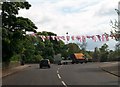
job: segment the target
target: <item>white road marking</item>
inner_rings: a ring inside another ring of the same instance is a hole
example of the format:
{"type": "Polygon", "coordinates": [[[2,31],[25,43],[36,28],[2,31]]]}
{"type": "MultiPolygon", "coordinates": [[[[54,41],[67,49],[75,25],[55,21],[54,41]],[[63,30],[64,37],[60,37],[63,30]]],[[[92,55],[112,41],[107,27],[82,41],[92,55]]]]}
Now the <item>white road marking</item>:
{"type": "Polygon", "coordinates": [[[67,87],[67,86],[64,81],[61,81],[64,86],[67,87]]]}
{"type": "Polygon", "coordinates": [[[57,74],[59,79],[61,79],[61,76],[58,74],[57,74]]]}
{"type": "Polygon", "coordinates": [[[59,73],[58,69],[57,72],[58,73],[59,73]]]}
{"type": "Polygon", "coordinates": [[[58,68],[57,73],[58,78],[61,80],[61,81],[64,86],[67,87],[67,86],[64,81],[63,82],[59,73],[59,69],[63,66],[62,65],[58,68]]]}

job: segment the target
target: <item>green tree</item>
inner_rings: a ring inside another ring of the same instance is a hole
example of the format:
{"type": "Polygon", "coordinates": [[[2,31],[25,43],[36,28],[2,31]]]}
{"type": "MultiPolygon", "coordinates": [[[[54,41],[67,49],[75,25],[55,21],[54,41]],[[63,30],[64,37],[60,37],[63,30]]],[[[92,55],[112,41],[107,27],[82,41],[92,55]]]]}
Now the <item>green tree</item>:
{"type": "MultiPolygon", "coordinates": [[[[113,58],[115,58],[111,60],[120,60],[120,21],[119,20],[117,21],[118,20],[112,21],[111,19],[110,23],[111,21],[111,25],[113,29],[111,32],[111,35],[114,36],[116,41],[118,41],[118,42],[115,47],[114,56],[113,58]]],[[[120,13],[119,7],[120,5],[118,3],[118,9],[115,9],[115,10],[117,14],[119,19],[120,13]]]]}
{"type": "MultiPolygon", "coordinates": [[[[54,59],[53,55],[54,56],[56,54],[62,53],[63,51],[64,42],[60,40],[58,42],[57,39],[53,40],[51,36],[56,36],[58,35],[51,32],[44,31],[42,32],[37,32],[38,37],[39,35],[43,35],[47,37],[48,36],[50,36],[50,39],[45,39],[45,41],[41,41],[43,40],[39,39],[40,43],[42,42],[44,45],[43,49],[42,46],[39,50],[42,49],[41,51],[43,53],[41,54],[44,59],[46,59],[46,58],[51,60],[51,63],[54,59]]],[[[39,45],[39,47],[40,47],[40,46],[39,45]]]]}
{"type": "Polygon", "coordinates": [[[86,52],[87,42],[82,42],[82,45],[81,43],[77,43],[78,47],[79,46],[81,50],[81,52],[85,53],[86,52]]]}
{"type": "Polygon", "coordinates": [[[3,30],[2,35],[2,58],[4,59],[1,59],[5,62],[9,62],[11,57],[17,52],[17,53],[21,53],[19,52],[23,49],[22,47],[24,46],[21,47],[22,44],[26,33],[26,31],[31,31],[36,32],[37,27],[35,25],[30,19],[21,17],[17,17],[16,15],[18,15],[18,11],[21,9],[28,9],[32,6],[27,2],[3,2],[2,7],[2,13],[1,11],[2,19],[2,32],[3,30]]]}
{"type": "Polygon", "coordinates": [[[36,49],[34,43],[36,39],[36,38],[32,36],[26,35],[24,40],[22,44],[24,44],[20,47],[22,48],[21,52],[25,55],[25,62],[33,62],[34,58],[35,50],[36,49]]]}
{"type": "Polygon", "coordinates": [[[81,52],[81,51],[78,45],[74,43],[70,43],[66,45],[66,51],[65,55],[67,55],[67,57],[74,53],[78,53],[81,52]]]}
{"type": "MultiPolygon", "coordinates": [[[[113,20],[110,21],[112,28],[115,30],[111,31],[111,35],[114,35],[115,37],[116,42],[117,41],[120,41],[120,21],[116,21],[118,20],[112,21],[113,20]]],[[[116,12],[119,18],[120,15],[120,10],[119,9],[115,9],[116,12]]]]}
{"type": "Polygon", "coordinates": [[[71,54],[80,52],[80,49],[78,45],[74,43],[69,43],[68,46],[68,52],[71,54]]]}
{"type": "Polygon", "coordinates": [[[100,53],[98,48],[96,47],[95,47],[93,55],[93,61],[99,61],[99,55],[100,53]]]}
{"type": "Polygon", "coordinates": [[[86,56],[84,57],[89,59],[87,60],[93,61],[92,58],[93,60],[93,56],[94,52],[90,51],[86,51],[84,55],[86,56]]]}
{"type": "Polygon", "coordinates": [[[100,61],[102,62],[106,62],[108,58],[108,52],[109,54],[108,50],[109,52],[108,47],[108,45],[107,44],[103,44],[101,47],[100,49],[99,47],[100,53],[100,61]]]}

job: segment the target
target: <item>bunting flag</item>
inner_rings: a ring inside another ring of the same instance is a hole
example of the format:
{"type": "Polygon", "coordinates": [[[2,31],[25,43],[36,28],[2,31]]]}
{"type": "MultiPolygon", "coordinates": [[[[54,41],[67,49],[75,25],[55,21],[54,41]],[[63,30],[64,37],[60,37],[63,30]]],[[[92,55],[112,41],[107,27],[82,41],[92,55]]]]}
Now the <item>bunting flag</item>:
{"type": "Polygon", "coordinates": [[[51,36],[52,40],[55,40],[55,36],[51,36]]]}
{"type": "Polygon", "coordinates": [[[60,36],[57,36],[55,37],[58,42],[60,40],[60,36]]]}
{"type": "Polygon", "coordinates": [[[74,40],[76,38],[73,36],[71,36],[71,39],[74,40]]]}
{"type": "Polygon", "coordinates": [[[98,37],[99,41],[101,41],[101,36],[99,35],[95,35],[98,37]]]}
{"type": "Polygon", "coordinates": [[[46,37],[49,41],[50,37],[50,36],[46,36],[46,37]]]}
{"type": "Polygon", "coordinates": [[[92,39],[95,43],[96,42],[96,38],[93,34],[92,39]]]}
{"type": "Polygon", "coordinates": [[[70,36],[66,36],[67,41],[71,40],[70,39],[70,36]]]}
{"type": "Polygon", "coordinates": [[[84,36],[82,36],[82,41],[85,42],[86,42],[86,37],[84,36]]]}
{"type": "Polygon", "coordinates": [[[60,39],[65,40],[65,36],[60,36],[60,39]]]}
{"type": "Polygon", "coordinates": [[[39,36],[41,37],[44,42],[46,38],[45,36],[39,36]]]}
{"type": "Polygon", "coordinates": [[[109,35],[107,34],[105,35],[106,41],[109,41],[109,35]]]}
{"type": "Polygon", "coordinates": [[[90,39],[92,37],[90,36],[85,36],[90,39]]]}
{"type": "Polygon", "coordinates": [[[106,40],[105,39],[105,35],[103,33],[102,37],[102,41],[106,40]]]}
{"type": "Polygon", "coordinates": [[[36,37],[36,35],[37,34],[33,33],[30,35],[36,37]]]}
{"type": "Polygon", "coordinates": [[[115,36],[113,34],[110,35],[110,36],[112,40],[115,36]]]}
{"type": "MultiPolygon", "coordinates": [[[[78,40],[80,42],[86,42],[86,39],[92,39],[94,42],[99,41],[109,41],[109,37],[111,37],[111,39],[116,39],[114,38],[120,37],[120,35],[116,35],[112,34],[111,35],[107,34],[104,34],[100,35],[91,35],[83,36],[85,35],[79,36],[81,35],[73,36],[50,36],[38,35],[44,42],[45,40],[46,39],[51,40],[49,39],[60,41],[61,40],[66,41],[64,40],[70,41],[70,39],[73,40],[78,40]]],[[[29,34],[32,36],[37,37],[37,34],[33,33],[34,34],[29,34]]]]}
{"type": "Polygon", "coordinates": [[[76,38],[78,41],[82,42],[82,41],[80,36],[76,36],[76,38]]]}

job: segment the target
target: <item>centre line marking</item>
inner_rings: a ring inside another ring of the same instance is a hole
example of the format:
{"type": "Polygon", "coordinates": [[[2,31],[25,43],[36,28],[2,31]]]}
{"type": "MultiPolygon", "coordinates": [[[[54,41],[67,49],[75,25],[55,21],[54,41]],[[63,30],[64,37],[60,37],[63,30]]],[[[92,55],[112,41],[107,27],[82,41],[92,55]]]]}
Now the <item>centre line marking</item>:
{"type": "Polygon", "coordinates": [[[58,73],[59,73],[58,69],[57,72],[58,73]]]}
{"type": "Polygon", "coordinates": [[[57,74],[59,79],[61,79],[61,76],[58,74],[57,74]]]}
{"type": "Polygon", "coordinates": [[[61,81],[64,86],[67,87],[66,83],[63,81],[62,80],[62,79],[59,73],[59,69],[63,66],[62,65],[58,68],[57,73],[58,77],[61,81]]]}
{"type": "Polygon", "coordinates": [[[61,81],[64,86],[67,87],[67,86],[64,81],[61,81]]]}

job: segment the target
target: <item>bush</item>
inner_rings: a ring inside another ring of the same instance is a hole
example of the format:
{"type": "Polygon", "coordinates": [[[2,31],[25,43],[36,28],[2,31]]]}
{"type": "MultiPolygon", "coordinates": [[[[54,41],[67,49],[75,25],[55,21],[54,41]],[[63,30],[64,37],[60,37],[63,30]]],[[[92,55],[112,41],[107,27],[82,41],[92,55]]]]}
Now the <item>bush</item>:
{"type": "Polygon", "coordinates": [[[12,56],[10,60],[11,61],[19,61],[21,57],[21,55],[20,54],[16,54],[12,56]]]}
{"type": "Polygon", "coordinates": [[[40,55],[35,55],[33,61],[33,62],[37,63],[41,62],[39,61],[42,60],[44,58],[40,55]]]}
{"type": "Polygon", "coordinates": [[[111,57],[113,58],[109,58],[108,61],[120,61],[120,57],[111,57]]]}

